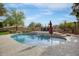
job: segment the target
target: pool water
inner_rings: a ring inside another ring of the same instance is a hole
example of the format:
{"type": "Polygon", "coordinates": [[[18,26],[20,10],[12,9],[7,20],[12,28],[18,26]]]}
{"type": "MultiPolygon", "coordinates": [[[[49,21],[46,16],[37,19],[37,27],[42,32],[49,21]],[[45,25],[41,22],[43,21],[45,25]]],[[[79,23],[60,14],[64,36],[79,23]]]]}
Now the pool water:
{"type": "Polygon", "coordinates": [[[63,38],[51,37],[47,35],[42,35],[30,34],[24,34],[26,35],[22,34],[17,34],[10,37],[14,38],[13,39],[21,43],[32,45],[54,45],[61,44],[66,42],[66,39],[63,38]]]}

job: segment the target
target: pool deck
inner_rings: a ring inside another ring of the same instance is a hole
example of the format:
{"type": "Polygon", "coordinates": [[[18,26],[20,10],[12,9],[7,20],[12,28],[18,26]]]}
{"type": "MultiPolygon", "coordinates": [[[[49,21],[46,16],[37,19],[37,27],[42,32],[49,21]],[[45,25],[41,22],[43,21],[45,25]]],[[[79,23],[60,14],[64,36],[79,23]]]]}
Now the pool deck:
{"type": "Polygon", "coordinates": [[[75,36],[77,35],[68,36],[64,37],[68,39],[69,40],[65,43],[59,45],[55,45],[46,47],[42,46],[36,46],[23,44],[18,42],[14,40],[9,36],[13,35],[11,34],[7,35],[1,35],[0,38],[0,56],[40,56],[38,55],[43,56],[79,56],[79,35],[75,36]]]}
{"type": "Polygon", "coordinates": [[[27,55],[40,55],[40,53],[42,53],[44,50],[44,48],[39,49],[41,48],[39,47],[30,45],[26,45],[18,42],[14,40],[11,38],[9,37],[12,35],[1,35],[0,38],[0,55],[6,56],[10,56],[23,55],[24,56],[25,55],[29,56],[27,55]],[[40,51],[41,52],[39,52],[39,51],[40,51]]]}

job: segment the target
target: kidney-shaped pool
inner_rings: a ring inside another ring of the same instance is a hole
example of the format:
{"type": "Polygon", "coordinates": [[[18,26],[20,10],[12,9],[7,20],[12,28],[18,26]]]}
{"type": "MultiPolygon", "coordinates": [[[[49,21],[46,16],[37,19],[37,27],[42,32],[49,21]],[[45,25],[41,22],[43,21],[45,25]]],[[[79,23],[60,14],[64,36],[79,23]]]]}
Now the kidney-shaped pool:
{"type": "Polygon", "coordinates": [[[61,44],[66,42],[66,39],[57,37],[52,36],[54,37],[51,37],[47,35],[43,35],[31,34],[15,34],[17,35],[13,35],[10,37],[17,41],[21,43],[33,45],[54,45],[61,44]]]}

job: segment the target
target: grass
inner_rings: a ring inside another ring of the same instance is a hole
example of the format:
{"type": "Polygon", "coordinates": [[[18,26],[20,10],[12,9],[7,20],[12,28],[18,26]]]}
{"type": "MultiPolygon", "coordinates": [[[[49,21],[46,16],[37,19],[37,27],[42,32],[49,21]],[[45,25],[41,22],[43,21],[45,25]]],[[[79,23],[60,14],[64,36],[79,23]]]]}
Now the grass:
{"type": "Polygon", "coordinates": [[[0,32],[0,35],[4,35],[9,34],[9,32],[0,32]]]}

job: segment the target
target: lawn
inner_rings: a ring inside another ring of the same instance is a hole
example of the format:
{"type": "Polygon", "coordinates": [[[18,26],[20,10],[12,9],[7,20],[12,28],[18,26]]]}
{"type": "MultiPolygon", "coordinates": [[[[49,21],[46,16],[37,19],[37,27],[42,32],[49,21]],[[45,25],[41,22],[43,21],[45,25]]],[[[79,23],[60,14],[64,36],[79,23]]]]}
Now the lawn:
{"type": "Polygon", "coordinates": [[[9,32],[0,32],[0,36],[1,35],[9,34],[9,32]]]}

